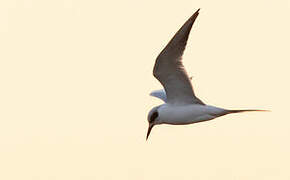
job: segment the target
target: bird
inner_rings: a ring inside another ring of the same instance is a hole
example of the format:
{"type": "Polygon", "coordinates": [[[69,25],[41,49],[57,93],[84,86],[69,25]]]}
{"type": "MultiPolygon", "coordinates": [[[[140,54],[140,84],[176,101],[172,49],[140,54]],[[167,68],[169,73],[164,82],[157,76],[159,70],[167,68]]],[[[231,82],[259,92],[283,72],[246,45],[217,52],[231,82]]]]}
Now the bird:
{"type": "Polygon", "coordinates": [[[232,110],[221,108],[206,104],[195,95],[191,81],[192,77],[189,77],[182,62],[182,56],[186,46],[191,29],[195,21],[199,14],[200,9],[198,9],[183,25],[177,32],[157,57],[155,63],[153,70],[153,75],[162,85],[164,89],[154,91],[149,94],[152,96],[161,99],[165,103],[152,108],[149,112],[147,118],[149,125],[147,132],[146,139],[147,140],[153,127],[156,125],[166,124],[175,125],[185,125],[207,121],[229,114],[236,113],[254,111],[268,111],[266,110],[252,109],[232,110]]]}

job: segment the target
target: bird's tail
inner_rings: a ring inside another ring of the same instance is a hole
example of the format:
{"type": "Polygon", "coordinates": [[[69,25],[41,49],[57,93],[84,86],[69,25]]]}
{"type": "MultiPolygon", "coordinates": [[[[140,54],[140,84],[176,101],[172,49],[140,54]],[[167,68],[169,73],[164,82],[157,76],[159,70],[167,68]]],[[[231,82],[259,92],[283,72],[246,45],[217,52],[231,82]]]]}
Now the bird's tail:
{"type": "Polygon", "coordinates": [[[236,113],[247,112],[256,111],[267,112],[270,110],[265,110],[251,109],[246,109],[242,110],[227,110],[227,114],[236,113]]]}

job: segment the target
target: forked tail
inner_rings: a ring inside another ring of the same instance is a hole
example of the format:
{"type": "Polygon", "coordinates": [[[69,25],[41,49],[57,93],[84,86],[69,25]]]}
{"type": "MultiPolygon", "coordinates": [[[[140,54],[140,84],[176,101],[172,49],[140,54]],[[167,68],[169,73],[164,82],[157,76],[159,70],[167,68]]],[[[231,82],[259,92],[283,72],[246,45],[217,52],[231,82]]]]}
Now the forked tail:
{"type": "Polygon", "coordinates": [[[247,112],[256,111],[267,112],[270,110],[264,110],[250,109],[247,109],[243,110],[227,110],[227,114],[236,113],[247,112]]]}

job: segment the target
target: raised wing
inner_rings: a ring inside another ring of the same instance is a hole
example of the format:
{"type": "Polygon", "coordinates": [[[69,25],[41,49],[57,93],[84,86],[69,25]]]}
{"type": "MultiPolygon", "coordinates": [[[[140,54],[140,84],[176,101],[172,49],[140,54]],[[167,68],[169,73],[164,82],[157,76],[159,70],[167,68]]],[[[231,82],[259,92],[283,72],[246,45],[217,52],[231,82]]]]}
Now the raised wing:
{"type": "Polygon", "coordinates": [[[167,101],[166,93],[164,89],[159,89],[161,90],[155,90],[150,93],[150,95],[158,98],[162,100],[166,103],[167,101]]]}
{"type": "Polygon", "coordinates": [[[155,64],[153,71],[153,75],[158,79],[165,89],[167,97],[167,103],[174,104],[205,104],[195,96],[192,85],[188,76],[182,63],[182,57],[188,38],[191,28],[193,24],[199,13],[199,8],[185,23],[174,36],[167,45],[162,51],[157,58],[155,64]]]}

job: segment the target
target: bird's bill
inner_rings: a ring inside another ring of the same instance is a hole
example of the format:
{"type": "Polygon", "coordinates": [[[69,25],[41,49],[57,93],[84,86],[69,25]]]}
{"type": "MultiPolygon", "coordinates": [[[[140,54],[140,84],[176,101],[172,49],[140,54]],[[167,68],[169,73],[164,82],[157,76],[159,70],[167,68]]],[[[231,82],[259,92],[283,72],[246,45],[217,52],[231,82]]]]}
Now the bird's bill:
{"type": "Polygon", "coordinates": [[[147,133],[146,140],[147,140],[154,125],[155,124],[149,124],[148,130],[147,133]]]}

